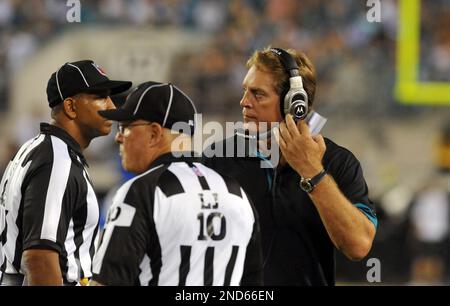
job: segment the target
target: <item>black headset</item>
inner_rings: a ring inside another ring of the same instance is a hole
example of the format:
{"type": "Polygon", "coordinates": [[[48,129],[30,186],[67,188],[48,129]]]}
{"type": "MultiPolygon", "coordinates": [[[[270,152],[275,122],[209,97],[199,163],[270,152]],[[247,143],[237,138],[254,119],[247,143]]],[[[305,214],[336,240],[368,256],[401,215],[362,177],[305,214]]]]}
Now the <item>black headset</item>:
{"type": "Polygon", "coordinates": [[[289,74],[289,87],[286,93],[280,97],[281,102],[280,104],[280,108],[283,115],[291,114],[296,122],[298,120],[303,120],[307,117],[308,113],[308,96],[303,86],[303,82],[302,78],[299,73],[299,68],[294,58],[286,51],[282,49],[278,48],[272,48],[269,50],[278,56],[284,68],[289,74]]]}

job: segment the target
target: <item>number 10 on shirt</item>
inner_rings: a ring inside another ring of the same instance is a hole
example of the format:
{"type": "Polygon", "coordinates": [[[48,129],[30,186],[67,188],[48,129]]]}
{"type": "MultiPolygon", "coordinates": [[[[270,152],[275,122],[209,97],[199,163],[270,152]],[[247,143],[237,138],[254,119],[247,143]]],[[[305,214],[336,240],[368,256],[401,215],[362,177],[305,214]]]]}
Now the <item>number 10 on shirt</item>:
{"type": "Polygon", "coordinates": [[[214,200],[214,204],[209,203],[205,205],[204,197],[204,193],[199,193],[201,204],[201,208],[205,210],[201,212],[196,216],[199,222],[199,234],[197,238],[199,240],[207,240],[207,236],[216,241],[224,239],[226,232],[226,221],[225,216],[221,213],[217,211],[211,212],[205,211],[208,209],[218,209],[218,196],[216,192],[212,194],[214,200]],[[217,230],[214,225],[220,224],[220,228],[217,230]],[[214,220],[219,220],[215,222],[214,220]],[[206,228],[206,233],[204,232],[206,228]]]}

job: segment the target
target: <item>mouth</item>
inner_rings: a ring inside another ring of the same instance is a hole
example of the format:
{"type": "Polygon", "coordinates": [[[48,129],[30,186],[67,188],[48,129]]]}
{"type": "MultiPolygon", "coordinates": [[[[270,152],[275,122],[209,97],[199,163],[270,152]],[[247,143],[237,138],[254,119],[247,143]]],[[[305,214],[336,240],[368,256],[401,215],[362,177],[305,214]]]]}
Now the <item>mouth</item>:
{"type": "Polygon", "coordinates": [[[256,118],[255,117],[244,114],[243,115],[244,122],[255,121],[256,121],[256,118]]]}

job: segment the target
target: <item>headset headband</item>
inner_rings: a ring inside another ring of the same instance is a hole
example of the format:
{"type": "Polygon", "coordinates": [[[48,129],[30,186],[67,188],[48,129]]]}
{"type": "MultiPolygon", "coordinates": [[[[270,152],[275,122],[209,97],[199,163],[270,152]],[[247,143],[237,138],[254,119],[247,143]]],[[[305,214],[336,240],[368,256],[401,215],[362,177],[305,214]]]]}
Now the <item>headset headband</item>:
{"type": "Polygon", "coordinates": [[[278,48],[272,48],[269,50],[278,56],[279,56],[281,62],[286,71],[289,73],[290,77],[300,76],[299,75],[299,68],[293,56],[286,51],[282,49],[278,48]]]}

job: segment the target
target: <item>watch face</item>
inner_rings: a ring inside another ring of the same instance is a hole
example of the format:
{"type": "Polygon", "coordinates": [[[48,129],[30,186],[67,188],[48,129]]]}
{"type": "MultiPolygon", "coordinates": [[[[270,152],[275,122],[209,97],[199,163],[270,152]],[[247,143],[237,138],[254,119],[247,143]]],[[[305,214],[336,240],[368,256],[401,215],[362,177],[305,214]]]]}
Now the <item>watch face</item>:
{"type": "Polygon", "coordinates": [[[308,193],[312,191],[313,189],[313,187],[309,180],[305,179],[301,179],[300,184],[301,189],[308,193]]]}

